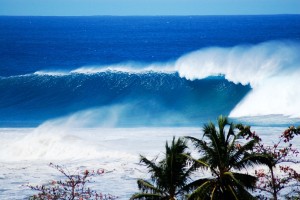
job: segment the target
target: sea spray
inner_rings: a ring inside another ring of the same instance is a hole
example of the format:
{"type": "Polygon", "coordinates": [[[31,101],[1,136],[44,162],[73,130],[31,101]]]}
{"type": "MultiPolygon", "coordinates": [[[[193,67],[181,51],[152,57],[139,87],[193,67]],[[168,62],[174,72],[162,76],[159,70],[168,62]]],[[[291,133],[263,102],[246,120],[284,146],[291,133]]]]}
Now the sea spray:
{"type": "Polygon", "coordinates": [[[213,47],[215,48],[208,48],[193,52],[178,59],[176,63],[176,68],[180,76],[191,80],[202,79],[213,76],[223,75],[229,81],[236,83],[240,83],[244,85],[249,84],[253,88],[242,101],[230,112],[230,117],[237,117],[271,115],[279,114],[285,116],[300,118],[300,104],[298,100],[300,97],[300,90],[297,86],[299,81],[300,73],[300,44],[292,41],[273,41],[254,45],[245,45],[227,48],[213,47]]]}

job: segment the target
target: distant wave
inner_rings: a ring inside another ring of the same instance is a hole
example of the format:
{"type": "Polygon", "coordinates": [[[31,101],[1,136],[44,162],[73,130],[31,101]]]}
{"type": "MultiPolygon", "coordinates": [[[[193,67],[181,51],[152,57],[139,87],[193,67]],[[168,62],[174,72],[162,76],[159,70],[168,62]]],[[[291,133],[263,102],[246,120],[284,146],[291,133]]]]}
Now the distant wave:
{"type": "Polygon", "coordinates": [[[224,48],[216,47],[203,49],[188,54],[180,58],[176,63],[176,68],[181,76],[191,80],[200,79],[215,75],[223,75],[226,79],[235,83],[240,83],[244,85],[250,84],[253,90],[231,111],[230,116],[235,117],[271,115],[281,115],[300,118],[300,89],[299,85],[300,69],[300,44],[290,41],[272,41],[256,45],[247,45],[224,48]]]}

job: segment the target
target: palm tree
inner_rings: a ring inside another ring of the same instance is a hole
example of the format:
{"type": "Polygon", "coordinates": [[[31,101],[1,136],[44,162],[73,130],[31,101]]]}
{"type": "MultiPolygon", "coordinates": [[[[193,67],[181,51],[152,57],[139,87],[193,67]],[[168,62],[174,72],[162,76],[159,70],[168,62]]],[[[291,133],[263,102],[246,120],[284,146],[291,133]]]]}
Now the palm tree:
{"type": "Polygon", "coordinates": [[[145,157],[141,156],[140,162],[146,165],[148,169],[151,174],[151,181],[140,179],[139,178],[137,182],[140,193],[137,193],[132,196],[131,199],[160,200],[174,200],[177,198],[182,198],[185,193],[185,186],[193,170],[193,167],[187,167],[188,157],[184,155],[190,155],[186,152],[187,148],[186,141],[182,138],[180,138],[175,141],[175,137],[174,136],[170,147],[166,141],[165,150],[165,156],[162,160],[157,163],[153,160],[149,160],[145,157]]]}
{"type": "Polygon", "coordinates": [[[237,141],[245,135],[245,132],[250,131],[250,127],[245,127],[242,125],[235,126],[233,123],[229,123],[227,117],[220,116],[218,119],[218,130],[213,123],[211,123],[204,125],[203,130],[204,131],[203,140],[192,137],[185,137],[193,142],[194,145],[202,156],[200,159],[194,159],[187,155],[191,159],[192,159],[199,168],[209,169],[212,174],[212,178],[202,178],[187,185],[195,190],[190,194],[188,199],[202,200],[211,199],[223,200],[255,199],[248,191],[248,189],[253,189],[257,180],[256,177],[246,174],[234,172],[233,170],[238,170],[245,169],[246,167],[258,164],[264,164],[268,162],[267,156],[253,153],[252,149],[259,140],[253,139],[249,140],[243,144],[237,141]],[[234,132],[237,127],[240,130],[237,134],[234,132]],[[227,134],[225,132],[226,126],[229,126],[227,134]]]}

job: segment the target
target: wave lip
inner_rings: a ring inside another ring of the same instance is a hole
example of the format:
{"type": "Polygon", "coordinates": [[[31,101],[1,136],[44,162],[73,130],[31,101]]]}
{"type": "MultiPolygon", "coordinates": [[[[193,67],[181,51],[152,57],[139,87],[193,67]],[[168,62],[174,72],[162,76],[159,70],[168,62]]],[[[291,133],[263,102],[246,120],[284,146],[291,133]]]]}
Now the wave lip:
{"type": "Polygon", "coordinates": [[[41,70],[42,71],[37,71],[32,74],[42,76],[44,75],[49,76],[63,76],[68,75],[68,72],[62,71],[56,70],[58,71],[41,70]]]}
{"type": "MultiPolygon", "coordinates": [[[[135,74],[139,74],[156,73],[169,74],[176,73],[176,70],[174,70],[174,64],[172,63],[155,63],[145,64],[134,62],[129,62],[125,63],[122,63],[109,65],[99,66],[98,65],[92,66],[85,66],[81,67],[71,70],[59,70],[61,69],[55,70],[41,70],[34,72],[33,75],[44,76],[64,76],[80,74],[87,75],[92,75],[102,73],[120,73],[135,74]]],[[[32,74],[27,74],[24,76],[28,76],[32,75],[32,74]]],[[[23,75],[18,75],[21,76],[23,75]]]]}
{"type": "Polygon", "coordinates": [[[300,44],[292,41],[272,41],[255,45],[247,45],[228,48],[223,48],[217,47],[204,49],[193,52],[178,59],[175,66],[180,76],[191,80],[198,79],[202,79],[210,76],[223,75],[228,80],[237,84],[238,83],[245,85],[249,84],[253,90],[230,112],[230,117],[258,116],[267,115],[280,115],[297,118],[300,118],[300,87],[298,87],[300,72],[300,44]]]}
{"type": "Polygon", "coordinates": [[[175,71],[172,64],[161,64],[155,63],[147,65],[143,65],[134,63],[129,63],[125,64],[121,64],[106,66],[87,66],[75,69],[75,70],[70,71],[70,73],[89,74],[93,74],[105,72],[120,72],[127,73],[140,74],[152,72],[159,73],[174,73],[175,71]]]}

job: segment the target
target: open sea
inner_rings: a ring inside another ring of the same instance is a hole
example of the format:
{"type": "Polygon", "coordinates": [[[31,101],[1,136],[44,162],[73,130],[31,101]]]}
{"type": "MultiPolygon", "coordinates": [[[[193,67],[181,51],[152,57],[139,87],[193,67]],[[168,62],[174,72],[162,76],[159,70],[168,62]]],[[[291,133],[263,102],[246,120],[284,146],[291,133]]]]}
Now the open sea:
{"type": "MultiPolygon", "coordinates": [[[[25,199],[33,193],[25,185],[42,184],[59,177],[58,173],[46,165],[51,162],[68,167],[71,171],[77,169],[96,169],[103,168],[108,172],[94,179],[93,187],[100,191],[117,195],[121,200],[127,199],[137,191],[136,179],[148,177],[147,170],[138,164],[140,153],[151,158],[164,151],[165,140],[171,140],[173,136],[201,136],[201,127],[204,123],[215,120],[220,114],[229,116],[232,121],[248,124],[270,144],[290,125],[300,125],[300,15],[265,15],[263,16],[189,16],[123,17],[105,16],[83,17],[16,17],[0,16],[0,199],[25,199]]],[[[300,138],[295,138],[295,145],[300,149],[300,138]]]]}

